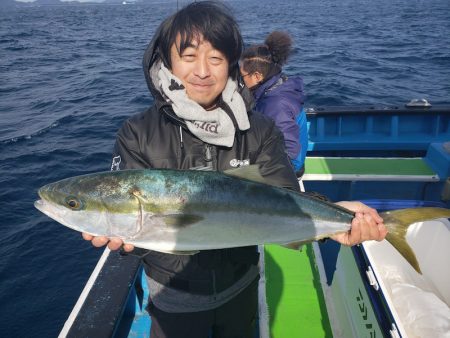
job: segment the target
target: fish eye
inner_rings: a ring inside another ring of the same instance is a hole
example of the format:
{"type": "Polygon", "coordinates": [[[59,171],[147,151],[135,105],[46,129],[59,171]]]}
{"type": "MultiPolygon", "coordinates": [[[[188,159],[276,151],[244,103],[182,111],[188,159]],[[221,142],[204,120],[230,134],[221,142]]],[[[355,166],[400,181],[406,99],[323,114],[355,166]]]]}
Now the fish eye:
{"type": "Polygon", "coordinates": [[[73,196],[70,196],[66,198],[65,202],[67,207],[73,210],[80,210],[82,207],[83,206],[80,200],[77,198],[73,196]]]}

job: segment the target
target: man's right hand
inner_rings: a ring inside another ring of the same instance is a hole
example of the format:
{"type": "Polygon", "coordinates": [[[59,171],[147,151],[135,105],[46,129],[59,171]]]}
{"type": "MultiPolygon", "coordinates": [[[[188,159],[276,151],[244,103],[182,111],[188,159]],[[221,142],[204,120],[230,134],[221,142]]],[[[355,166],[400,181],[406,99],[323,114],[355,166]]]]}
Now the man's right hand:
{"type": "Polygon", "coordinates": [[[101,247],[107,245],[110,250],[117,250],[119,249],[123,246],[124,251],[129,252],[133,251],[134,250],[134,246],[130,244],[124,244],[122,240],[121,239],[116,237],[110,238],[109,238],[105,236],[94,236],[87,233],[82,233],[83,240],[84,239],[88,241],[91,241],[92,245],[96,247],[101,247]]]}

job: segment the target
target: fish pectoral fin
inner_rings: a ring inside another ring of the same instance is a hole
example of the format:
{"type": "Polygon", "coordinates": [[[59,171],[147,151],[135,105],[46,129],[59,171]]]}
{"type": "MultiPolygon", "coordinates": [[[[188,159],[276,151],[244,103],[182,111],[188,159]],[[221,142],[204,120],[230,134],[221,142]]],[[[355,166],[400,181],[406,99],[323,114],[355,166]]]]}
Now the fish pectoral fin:
{"type": "Polygon", "coordinates": [[[130,235],[131,239],[135,238],[142,230],[143,228],[145,212],[144,211],[144,201],[139,191],[137,190],[136,190],[130,193],[137,199],[139,207],[139,214],[138,218],[136,222],[136,228],[134,234],[130,235]]]}
{"type": "Polygon", "coordinates": [[[389,231],[386,237],[386,240],[391,243],[394,247],[411,265],[418,273],[422,274],[419,263],[413,250],[407,242],[406,239],[406,234],[408,229],[411,224],[418,222],[432,220],[439,218],[450,218],[450,209],[425,207],[418,208],[412,208],[389,211],[380,213],[380,215],[389,231]]]}
{"type": "Polygon", "coordinates": [[[174,229],[174,230],[186,227],[194,224],[199,222],[203,220],[203,217],[197,215],[191,214],[167,214],[169,215],[164,215],[160,216],[167,227],[174,229]]]}

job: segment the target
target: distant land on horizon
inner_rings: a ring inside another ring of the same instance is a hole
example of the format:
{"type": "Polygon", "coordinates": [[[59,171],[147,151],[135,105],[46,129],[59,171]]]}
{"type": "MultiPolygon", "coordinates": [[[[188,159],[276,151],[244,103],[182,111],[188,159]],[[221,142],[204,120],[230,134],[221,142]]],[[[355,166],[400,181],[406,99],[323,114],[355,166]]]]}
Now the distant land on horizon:
{"type": "MultiPolygon", "coordinates": [[[[76,0],[60,1],[62,0],[37,0],[29,2],[18,1],[14,0],[0,0],[0,7],[11,6],[18,6],[22,7],[24,6],[47,5],[74,5],[97,4],[121,4],[125,2],[129,4],[134,3],[138,4],[139,3],[149,3],[160,2],[163,0],[114,0],[92,1],[93,2],[87,1],[83,1],[83,2],[76,0]]],[[[177,1],[173,0],[171,1],[177,1]]]]}

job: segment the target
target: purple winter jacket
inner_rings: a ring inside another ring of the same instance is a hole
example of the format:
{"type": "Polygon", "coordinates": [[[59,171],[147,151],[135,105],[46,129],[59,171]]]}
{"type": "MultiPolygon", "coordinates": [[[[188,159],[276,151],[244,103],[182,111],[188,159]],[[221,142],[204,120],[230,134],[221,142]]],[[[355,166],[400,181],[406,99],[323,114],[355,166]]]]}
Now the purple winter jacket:
{"type": "Polygon", "coordinates": [[[302,143],[304,148],[307,147],[307,138],[298,135],[308,135],[300,131],[300,127],[306,129],[306,116],[300,124],[305,124],[299,126],[299,116],[302,110],[304,102],[303,79],[299,76],[292,76],[288,77],[281,73],[278,73],[264,83],[253,91],[256,106],[255,110],[260,112],[274,120],[276,125],[282,132],[284,136],[286,149],[289,156],[292,160],[298,158],[303,152],[301,163],[303,166],[304,156],[306,153],[306,149],[302,149],[302,143]]]}

